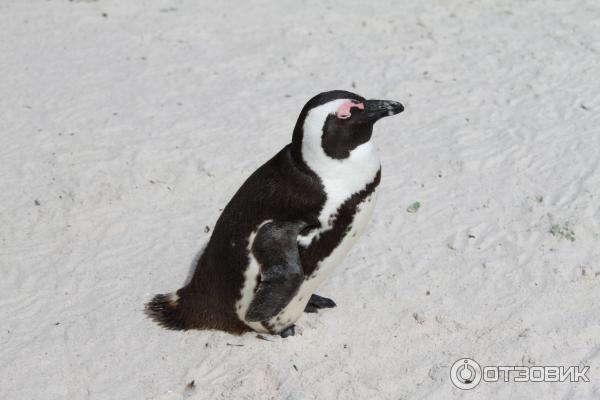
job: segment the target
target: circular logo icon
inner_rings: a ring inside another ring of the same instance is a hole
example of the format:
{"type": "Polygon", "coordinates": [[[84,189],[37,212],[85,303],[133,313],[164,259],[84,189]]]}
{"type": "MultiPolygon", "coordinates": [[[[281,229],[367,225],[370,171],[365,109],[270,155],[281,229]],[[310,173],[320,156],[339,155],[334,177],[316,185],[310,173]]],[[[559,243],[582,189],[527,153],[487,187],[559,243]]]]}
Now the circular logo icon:
{"type": "Polygon", "coordinates": [[[465,390],[469,390],[475,388],[480,383],[482,376],[482,370],[479,364],[472,359],[467,358],[463,358],[456,361],[452,366],[450,372],[450,377],[453,384],[460,389],[465,390]]]}

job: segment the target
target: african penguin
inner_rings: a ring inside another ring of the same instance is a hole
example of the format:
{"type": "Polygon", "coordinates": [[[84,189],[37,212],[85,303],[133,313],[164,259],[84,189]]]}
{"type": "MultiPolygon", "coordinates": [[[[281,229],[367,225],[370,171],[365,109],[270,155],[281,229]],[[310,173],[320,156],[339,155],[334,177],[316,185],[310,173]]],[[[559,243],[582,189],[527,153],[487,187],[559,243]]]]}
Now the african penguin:
{"type": "Polygon", "coordinates": [[[332,300],[313,294],[321,283],[346,254],[365,229],[372,212],[380,179],[380,164],[375,147],[370,140],[374,123],[381,118],[403,112],[403,106],[396,101],[368,100],[351,92],[336,90],[319,94],[308,101],[300,113],[293,132],[292,142],[254,172],[239,189],[224,209],[216,224],[211,237],[200,257],[191,280],[175,293],[155,296],[146,306],[147,313],[158,323],[170,329],[216,329],[238,334],[252,330],[285,336],[294,335],[294,325],[303,313],[336,306],[332,300]]]}

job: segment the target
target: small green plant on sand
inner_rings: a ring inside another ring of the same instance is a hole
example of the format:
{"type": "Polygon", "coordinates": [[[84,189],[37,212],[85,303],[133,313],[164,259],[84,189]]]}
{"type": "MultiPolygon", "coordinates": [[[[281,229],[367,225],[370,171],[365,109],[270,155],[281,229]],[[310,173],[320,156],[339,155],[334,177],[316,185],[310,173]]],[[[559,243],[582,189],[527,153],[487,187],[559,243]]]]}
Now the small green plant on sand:
{"type": "Polygon", "coordinates": [[[415,213],[419,210],[421,205],[420,202],[416,201],[410,205],[409,206],[406,210],[407,212],[411,213],[415,213]]]}
{"type": "Polygon", "coordinates": [[[565,239],[574,242],[575,240],[575,233],[570,226],[568,222],[561,224],[552,224],[549,232],[554,236],[559,239],[565,239]]]}

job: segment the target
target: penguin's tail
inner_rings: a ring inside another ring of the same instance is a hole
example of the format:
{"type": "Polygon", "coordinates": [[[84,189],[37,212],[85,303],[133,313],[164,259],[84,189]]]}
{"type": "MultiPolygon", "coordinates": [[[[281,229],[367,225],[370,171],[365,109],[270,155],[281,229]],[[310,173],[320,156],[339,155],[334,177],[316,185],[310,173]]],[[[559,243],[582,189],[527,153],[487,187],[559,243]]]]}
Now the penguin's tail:
{"type": "Polygon", "coordinates": [[[167,294],[156,294],[151,301],[146,304],[145,311],[147,315],[160,325],[168,329],[179,330],[183,330],[190,329],[189,322],[186,317],[186,314],[179,297],[176,293],[171,293],[167,294]]]}

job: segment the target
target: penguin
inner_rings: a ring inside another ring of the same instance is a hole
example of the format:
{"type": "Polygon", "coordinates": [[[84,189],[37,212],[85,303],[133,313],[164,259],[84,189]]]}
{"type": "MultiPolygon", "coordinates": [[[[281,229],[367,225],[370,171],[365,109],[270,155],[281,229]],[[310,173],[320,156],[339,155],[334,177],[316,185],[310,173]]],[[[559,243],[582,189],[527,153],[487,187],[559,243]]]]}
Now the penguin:
{"type": "Polygon", "coordinates": [[[373,210],[381,175],[381,168],[376,149],[371,140],[374,125],[379,119],[400,113],[405,109],[400,102],[385,100],[368,100],[352,92],[335,90],[318,94],[307,102],[301,111],[294,128],[291,142],[257,170],[246,180],[223,210],[187,284],[174,293],[156,295],[146,306],[146,313],[160,325],[173,330],[206,329],[220,330],[236,334],[255,331],[288,337],[295,334],[295,322],[306,312],[310,313],[337,306],[333,300],[314,294],[318,287],[347,253],[365,229],[373,210]]]}

